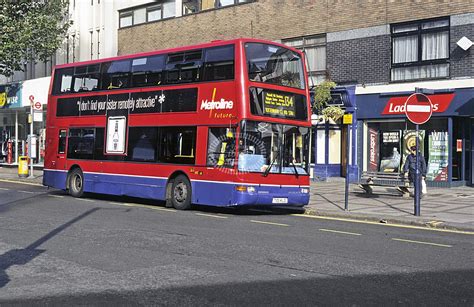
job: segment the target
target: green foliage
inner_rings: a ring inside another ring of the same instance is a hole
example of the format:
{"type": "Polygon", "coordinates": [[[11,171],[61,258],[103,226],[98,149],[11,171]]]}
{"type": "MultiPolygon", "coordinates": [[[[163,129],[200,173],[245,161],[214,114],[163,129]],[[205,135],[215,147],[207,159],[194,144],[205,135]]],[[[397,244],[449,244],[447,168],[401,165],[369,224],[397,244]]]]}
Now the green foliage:
{"type": "Polygon", "coordinates": [[[315,91],[314,101],[313,108],[315,111],[319,111],[326,107],[327,102],[331,100],[331,89],[332,89],[336,86],[335,82],[329,80],[325,80],[320,84],[316,86],[315,91]]]}
{"type": "Polygon", "coordinates": [[[345,112],[344,111],[344,110],[337,106],[329,106],[331,107],[324,108],[321,113],[326,119],[330,119],[329,118],[335,121],[336,122],[341,118],[342,118],[345,112]]]}
{"type": "Polygon", "coordinates": [[[25,62],[31,60],[36,61],[45,61],[54,54],[63,41],[70,24],[67,22],[68,0],[0,0],[0,75],[10,76],[16,71],[23,71],[25,62]]]}

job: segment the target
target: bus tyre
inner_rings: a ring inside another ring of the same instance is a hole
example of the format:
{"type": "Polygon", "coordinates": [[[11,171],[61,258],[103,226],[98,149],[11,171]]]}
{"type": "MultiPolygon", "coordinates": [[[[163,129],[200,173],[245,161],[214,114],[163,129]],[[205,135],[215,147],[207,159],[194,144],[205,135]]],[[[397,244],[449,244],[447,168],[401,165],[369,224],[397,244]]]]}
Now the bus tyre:
{"type": "Polygon", "coordinates": [[[178,210],[185,210],[190,209],[191,205],[191,185],[187,177],[183,175],[178,175],[173,182],[171,194],[171,201],[174,208],[178,210]]]}
{"type": "Polygon", "coordinates": [[[80,168],[75,168],[71,173],[69,177],[69,194],[74,197],[81,197],[83,194],[84,186],[83,188],[84,180],[83,173],[80,168]]]}

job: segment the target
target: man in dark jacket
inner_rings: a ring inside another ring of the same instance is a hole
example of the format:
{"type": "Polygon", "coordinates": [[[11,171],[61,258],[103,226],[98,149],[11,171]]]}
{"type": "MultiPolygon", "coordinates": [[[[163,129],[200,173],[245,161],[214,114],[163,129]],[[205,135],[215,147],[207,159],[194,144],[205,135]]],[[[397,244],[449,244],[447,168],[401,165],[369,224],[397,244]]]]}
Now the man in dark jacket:
{"type": "MultiPolygon", "coordinates": [[[[411,152],[407,157],[404,164],[403,171],[405,174],[408,172],[408,174],[410,182],[414,183],[415,182],[416,172],[416,146],[413,146],[410,148],[411,152]]],[[[420,190],[421,188],[421,179],[426,177],[427,169],[426,163],[425,159],[421,153],[418,153],[418,157],[419,159],[418,164],[418,168],[420,172],[420,179],[419,177],[420,185],[420,190]]]]}

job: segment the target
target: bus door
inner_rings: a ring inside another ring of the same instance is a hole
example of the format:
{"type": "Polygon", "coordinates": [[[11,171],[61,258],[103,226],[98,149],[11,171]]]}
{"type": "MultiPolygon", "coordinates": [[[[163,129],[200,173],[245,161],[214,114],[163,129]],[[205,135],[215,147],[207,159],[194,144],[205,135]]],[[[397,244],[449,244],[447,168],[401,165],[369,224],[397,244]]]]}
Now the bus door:
{"type": "Polygon", "coordinates": [[[67,169],[66,157],[67,141],[67,129],[65,128],[59,128],[58,131],[58,148],[57,152],[55,156],[56,159],[53,159],[52,162],[53,165],[56,164],[56,169],[61,170],[67,169]]]}

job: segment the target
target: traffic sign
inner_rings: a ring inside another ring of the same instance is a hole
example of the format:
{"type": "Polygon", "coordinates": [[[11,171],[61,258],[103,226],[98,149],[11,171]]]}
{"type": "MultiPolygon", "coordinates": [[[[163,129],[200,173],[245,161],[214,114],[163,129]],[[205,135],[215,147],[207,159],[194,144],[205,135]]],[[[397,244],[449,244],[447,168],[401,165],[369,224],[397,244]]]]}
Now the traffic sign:
{"type": "Polygon", "coordinates": [[[428,96],[421,93],[414,93],[407,98],[405,105],[405,113],[408,119],[413,123],[419,125],[426,123],[430,118],[432,114],[433,110],[432,104],[428,96]]]}
{"type": "Polygon", "coordinates": [[[42,109],[42,104],[40,102],[36,102],[35,101],[34,106],[35,111],[41,111],[42,109]]]}

